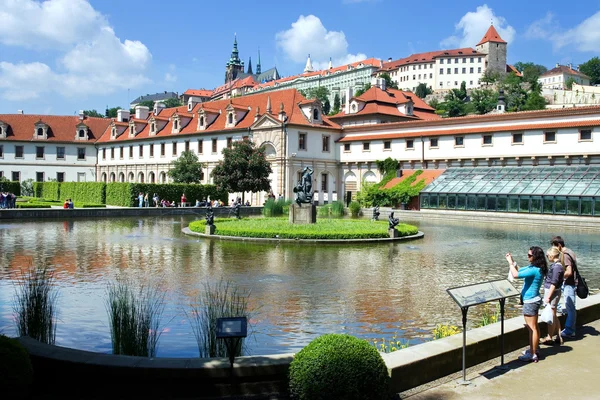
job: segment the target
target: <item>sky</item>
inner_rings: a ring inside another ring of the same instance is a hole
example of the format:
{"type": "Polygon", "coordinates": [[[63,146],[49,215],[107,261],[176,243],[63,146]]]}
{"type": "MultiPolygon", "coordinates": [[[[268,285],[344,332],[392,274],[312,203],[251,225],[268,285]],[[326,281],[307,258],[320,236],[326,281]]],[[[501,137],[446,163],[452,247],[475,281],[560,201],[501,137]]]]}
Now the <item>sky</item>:
{"type": "Polygon", "coordinates": [[[225,65],[230,56],[235,34],[241,59],[247,64],[250,56],[255,69],[259,48],[263,71],[276,65],[282,77],[301,73],[309,53],[315,67],[326,67],[331,56],[334,66],[373,57],[385,60],[402,58],[414,53],[462,47],[475,47],[492,22],[504,40],[508,41],[508,63],[533,62],[551,68],[557,63],[578,65],[600,54],[600,0],[587,0],[571,7],[563,1],[549,0],[459,1],[426,0],[409,3],[397,0],[242,1],[174,0],[168,2],[129,0],[0,0],[0,113],[15,113],[20,110],[27,114],[75,115],[80,110],[95,109],[102,112],[108,107],[128,107],[130,101],[141,95],[167,91],[182,93],[188,89],[212,89],[224,83],[225,65]]]}

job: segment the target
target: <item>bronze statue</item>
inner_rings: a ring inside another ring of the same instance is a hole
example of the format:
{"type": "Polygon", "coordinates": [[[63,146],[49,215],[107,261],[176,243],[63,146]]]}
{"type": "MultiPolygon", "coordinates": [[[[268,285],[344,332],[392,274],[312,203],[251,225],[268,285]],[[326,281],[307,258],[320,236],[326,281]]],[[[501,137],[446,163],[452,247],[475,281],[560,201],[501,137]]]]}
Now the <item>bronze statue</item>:
{"type": "Polygon", "coordinates": [[[237,202],[234,207],[234,214],[236,218],[236,219],[240,219],[240,214],[241,204],[238,202],[237,202]]]}
{"type": "Polygon", "coordinates": [[[205,219],[206,219],[206,224],[207,226],[211,226],[214,225],[214,213],[211,205],[210,202],[207,208],[205,219]]]}
{"type": "Polygon", "coordinates": [[[375,221],[379,221],[379,219],[378,219],[380,215],[379,207],[377,206],[376,205],[373,209],[373,220],[375,221]]]}
{"type": "Polygon", "coordinates": [[[309,203],[309,204],[313,202],[313,197],[314,193],[312,189],[312,179],[313,169],[307,166],[303,169],[301,179],[293,190],[294,193],[296,193],[296,202],[299,206],[302,203],[309,203]]]}
{"type": "Polygon", "coordinates": [[[391,212],[388,219],[389,224],[389,228],[387,229],[395,229],[395,228],[399,223],[399,218],[394,218],[394,212],[391,212]]]}

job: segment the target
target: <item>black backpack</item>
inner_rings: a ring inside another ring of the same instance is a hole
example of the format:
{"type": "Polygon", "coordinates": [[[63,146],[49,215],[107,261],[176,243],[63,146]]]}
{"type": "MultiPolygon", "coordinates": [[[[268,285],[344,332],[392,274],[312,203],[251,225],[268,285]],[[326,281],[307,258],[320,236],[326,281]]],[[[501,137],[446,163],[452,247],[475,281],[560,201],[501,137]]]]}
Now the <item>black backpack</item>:
{"type": "Polygon", "coordinates": [[[584,299],[588,297],[589,293],[588,285],[584,277],[580,274],[577,266],[577,262],[569,255],[569,259],[570,258],[574,267],[575,278],[576,286],[576,293],[579,298],[584,299]]]}

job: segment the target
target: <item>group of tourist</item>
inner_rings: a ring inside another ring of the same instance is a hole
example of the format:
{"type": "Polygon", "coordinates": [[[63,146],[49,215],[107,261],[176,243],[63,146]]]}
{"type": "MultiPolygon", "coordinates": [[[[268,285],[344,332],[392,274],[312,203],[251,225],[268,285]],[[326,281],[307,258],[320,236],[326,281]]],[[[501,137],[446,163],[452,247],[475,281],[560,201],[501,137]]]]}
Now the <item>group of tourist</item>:
{"type": "Polygon", "coordinates": [[[74,204],[71,198],[65,199],[65,202],[63,204],[63,209],[72,209],[74,208],[74,204]]]}
{"type": "Polygon", "coordinates": [[[16,200],[17,196],[13,193],[4,191],[5,192],[0,192],[0,209],[9,209],[16,208],[16,200]]]}
{"type": "Polygon", "coordinates": [[[538,324],[538,314],[542,304],[552,309],[552,323],[548,323],[548,335],[542,339],[542,344],[554,344],[561,345],[564,338],[573,338],[575,334],[576,312],[576,280],[577,264],[576,257],[573,251],[565,246],[564,238],[556,235],[551,241],[551,247],[544,253],[543,249],[537,246],[530,247],[527,255],[529,262],[528,266],[519,268],[510,253],[506,253],[506,259],[509,264],[510,276],[524,280],[521,294],[523,306],[523,313],[529,336],[529,348],[518,358],[522,361],[538,362],[539,352],[540,334],[538,324]],[[561,296],[564,297],[564,306],[561,311],[567,314],[565,326],[562,330],[557,315],[557,310],[561,296]],[[542,298],[540,291],[543,284],[544,289],[542,298]]]}

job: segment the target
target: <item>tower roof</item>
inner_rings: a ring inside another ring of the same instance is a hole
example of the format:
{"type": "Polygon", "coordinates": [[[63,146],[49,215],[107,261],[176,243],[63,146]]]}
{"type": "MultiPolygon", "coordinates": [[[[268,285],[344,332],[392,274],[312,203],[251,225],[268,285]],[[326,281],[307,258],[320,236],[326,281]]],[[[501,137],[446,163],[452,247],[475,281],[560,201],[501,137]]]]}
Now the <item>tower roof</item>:
{"type": "Polygon", "coordinates": [[[508,43],[502,39],[497,31],[492,24],[490,27],[487,31],[483,38],[481,40],[477,45],[478,46],[487,42],[500,43],[508,43]]]}
{"type": "Polygon", "coordinates": [[[304,72],[312,72],[314,71],[313,68],[310,56],[310,54],[309,53],[307,60],[306,65],[304,69],[304,72]]]}

